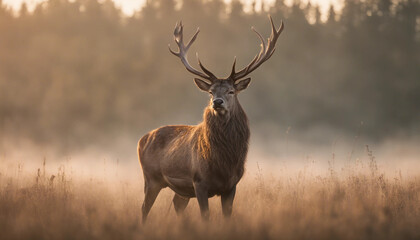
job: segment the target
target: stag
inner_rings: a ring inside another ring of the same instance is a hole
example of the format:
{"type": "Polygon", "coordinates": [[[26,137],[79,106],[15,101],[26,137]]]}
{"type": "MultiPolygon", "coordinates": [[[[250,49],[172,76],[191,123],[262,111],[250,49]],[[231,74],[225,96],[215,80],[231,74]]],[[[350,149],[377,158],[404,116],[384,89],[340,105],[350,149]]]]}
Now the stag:
{"type": "Polygon", "coordinates": [[[185,46],[183,39],[183,27],[182,22],[176,24],[174,32],[174,39],[179,49],[176,53],[168,46],[171,53],[178,57],[189,72],[200,77],[193,80],[199,89],[210,94],[210,104],[204,109],[203,120],[200,124],[194,126],[182,125],[173,125],[161,127],[148,133],[138,141],[138,155],[143,172],[145,185],[144,190],[145,195],[142,207],[142,218],[144,223],[157,196],[162,188],[168,187],[174,191],[173,204],[177,215],[181,214],[186,207],[190,198],[196,197],[198,201],[202,218],[207,220],[209,216],[208,198],[220,194],[223,215],[227,217],[231,216],[233,203],[237,185],[244,173],[244,166],[247,154],[250,134],[248,119],[237,98],[238,93],[247,88],[251,79],[245,77],[256,69],[271,57],[275,50],[275,44],[284,27],[283,22],[277,30],[271,17],[269,17],[272,29],[271,36],[265,41],[259,32],[252,28],[261,41],[261,50],[248,65],[239,71],[235,71],[236,57],[230,75],[226,78],[218,78],[201,64],[197,54],[198,64],[202,71],[196,69],[190,65],[187,59],[187,53],[199,32],[199,28],[185,46]]]}

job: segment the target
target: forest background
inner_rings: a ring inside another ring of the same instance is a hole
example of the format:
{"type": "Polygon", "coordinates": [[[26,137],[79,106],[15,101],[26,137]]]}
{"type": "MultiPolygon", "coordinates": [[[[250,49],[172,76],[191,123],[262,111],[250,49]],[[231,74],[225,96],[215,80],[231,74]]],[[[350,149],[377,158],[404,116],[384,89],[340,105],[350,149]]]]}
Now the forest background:
{"type": "Polygon", "coordinates": [[[246,12],[240,0],[226,3],[221,0],[162,0],[148,1],[141,9],[130,16],[125,15],[111,0],[49,0],[38,4],[30,12],[24,3],[17,13],[0,1],[0,152],[3,158],[10,159],[15,152],[36,151],[42,155],[70,156],[93,149],[110,154],[115,158],[135,160],[137,140],[150,129],[169,124],[195,124],[201,121],[202,110],[209,98],[196,89],[191,76],[177,59],[169,53],[167,45],[174,47],[173,30],[175,23],[182,19],[185,26],[185,36],[189,38],[199,26],[201,31],[190,52],[190,61],[195,65],[195,52],[199,53],[201,61],[220,78],[228,74],[235,55],[238,60],[238,67],[246,66],[259,50],[259,39],[250,29],[252,25],[265,36],[269,36],[270,30],[267,15],[271,15],[278,26],[283,19],[286,28],[278,42],[276,52],[271,59],[251,75],[253,80],[249,89],[239,97],[251,121],[252,134],[251,150],[278,157],[304,159],[320,149],[327,149],[327,155],[339,150],[340,142],[344,147],[343,159],[352,158],[353,152],[366,144],[385,147],[386,151],[395,150],[399,154],[417,150],[420,116],[420,0],[388,0],[344,1],[339,12],[332,5],[324,20],[318,6],[298,1],[288,4],[281,0],[260,9],[252,8],[246,12]]]}

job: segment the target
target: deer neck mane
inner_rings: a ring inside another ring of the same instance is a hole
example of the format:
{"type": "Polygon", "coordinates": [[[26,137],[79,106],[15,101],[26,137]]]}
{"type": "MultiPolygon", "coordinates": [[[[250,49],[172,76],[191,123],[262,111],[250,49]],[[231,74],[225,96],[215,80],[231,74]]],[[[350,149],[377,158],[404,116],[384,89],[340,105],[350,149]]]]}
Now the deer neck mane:
{"type": "Polygon", "coordinates": [[[209,161],[211,165],[218,169],[224,169],[228,171],[235,169],[242,175],[248,149],[248,145],[250,134],[249,126],[247,117],[238,100],[236,100],[236,104],[232,111],[227,115],[222,116],[215,113],[211,106],[208,106],[205,110],[203,116],[203,121],[200,125],[200,145],[199,147],[202,157],[209,161]]]}

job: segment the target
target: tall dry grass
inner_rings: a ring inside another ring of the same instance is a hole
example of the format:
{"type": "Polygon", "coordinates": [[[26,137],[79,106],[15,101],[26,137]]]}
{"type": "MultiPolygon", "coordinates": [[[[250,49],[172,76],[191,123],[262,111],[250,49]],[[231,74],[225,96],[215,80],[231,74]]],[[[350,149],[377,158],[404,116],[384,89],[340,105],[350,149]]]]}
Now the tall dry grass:
{"type": "MultiPolygon", "coordinates": [[[[164,190],[153,207],[147,224],[143,226],[139,223],[140,215],[140,206],[143,196],[140,169],[138,181],[126,181],[116,174],[116,169],[104,171],[104,177],[80,176],[69,166],[62,166],[56,171],[52,172],[45,170],[45,164],[26,173],[21,163],[13,167],[2,167],[0,171],[0,217],[1,239],[420,239],[420,176],[403,176],[400,171],[393,174],[384,174],[378,166],[372,152],[367,149],[367,160],[363,161],[357,160],[340,169],[335,169],[333,160],[325,172],[315,171],[314,163],[305,165],[298,171],[292,174],[286,167],[270,174],[258,166],[255,172],[247,172],[246,176],[239,184],[232,218],[226,221],[222,216],[218,197],[210,199],[211,219],[208,223],[201,222],[196,200],[192,199],[183,217],[177,217],[171,204],[173,193],[169,190],[164,190]]],[[[119,174],[123,175],[124,171],[119,170],[119,174]]]]}

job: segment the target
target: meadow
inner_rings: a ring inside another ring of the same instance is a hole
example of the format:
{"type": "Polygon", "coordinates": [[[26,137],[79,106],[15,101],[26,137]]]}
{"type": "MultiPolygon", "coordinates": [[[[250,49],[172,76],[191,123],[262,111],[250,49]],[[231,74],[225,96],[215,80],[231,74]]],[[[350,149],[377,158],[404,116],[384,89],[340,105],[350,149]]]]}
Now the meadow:
{"type": "Polygon", "coordinates": [[[357,159],[339,168],[334,165],[333,158],[323,171],[316,170],[316,163],[310,161],[294,172],[284,166],[271,172],[259,166],[254,170],[247,170],[244,178],[238,186],[232,219],[224,219],[221,213],[219,196],[210,200],[211,217],[209,222],[201,222],[197,201],[192,199],[183,216],[177,217],[171,203],[173,193],[167,189],[162,191],[151,211],[148,221],[144,226],[140,224],[140,208],[143,197],[143,179],[138,168],[139,175],[133,180],[124,179],[124,170],[116,164],[105,167],[99,166],[102,175],[82,174],[68,163],[51,170],[48,160],[33,169],[16,162],[0,165],[0,226],[2,239],[420,239],[420,174],[406,176],[400,171],[386,173],[379,167],[373,154],[368,149],[366,159],[357,159]]]}

